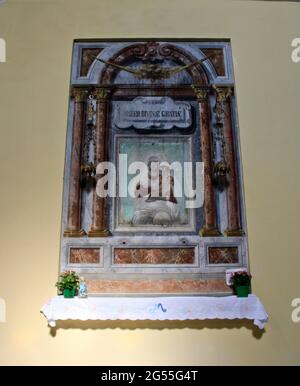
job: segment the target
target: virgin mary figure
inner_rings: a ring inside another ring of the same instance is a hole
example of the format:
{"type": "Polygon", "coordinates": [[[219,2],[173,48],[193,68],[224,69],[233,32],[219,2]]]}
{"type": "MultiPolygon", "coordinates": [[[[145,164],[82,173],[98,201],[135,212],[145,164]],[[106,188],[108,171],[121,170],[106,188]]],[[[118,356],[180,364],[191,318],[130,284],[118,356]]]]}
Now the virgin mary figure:
{"type": "Polygon", "coordinates": [[[179,199],[174,194],[174,177],[170,175],[170,166],[164,159],[164,155],[160,154],[158,155],[152,155],[147,159],[148,173],[147,178],[141,180],[136,187],[136,196],[134,205],[135,211],[131,221],[132,225],[145,225],[168,226],[176,225],[185,222],[180,213],[179,199]],[[167,180],[168,186],[164,187],[165,179],[162,177],[168,175],[167,180]],[[153,192],[153,186],[157,187],[156,192],[153,192]],[[156,164],[155,168],[152,164],[156,164]]]}

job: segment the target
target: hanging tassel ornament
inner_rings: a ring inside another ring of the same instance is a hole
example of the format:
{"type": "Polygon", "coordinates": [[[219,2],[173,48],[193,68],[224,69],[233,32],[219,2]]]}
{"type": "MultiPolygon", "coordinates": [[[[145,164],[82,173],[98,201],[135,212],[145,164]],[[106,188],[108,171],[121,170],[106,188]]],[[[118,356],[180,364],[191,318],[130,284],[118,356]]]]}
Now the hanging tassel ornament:
{"type": "Polygon", "coordinates": [[[228,175],[230,171],[230,169],[228,165],[223,161],[221,161],[214,165],[214,184],[218,190],[222,192],[223,191],[229,186],[228,175]]]}
{"type": "Polygon", "coordinates": [[[81,169],[81,187],[86,190],[89,191],[95,187],[96,185],[96,179],[95,177],[96,173],[96,169],[95,165],[91,162],[87,164],[82,166],[81,169]]]}

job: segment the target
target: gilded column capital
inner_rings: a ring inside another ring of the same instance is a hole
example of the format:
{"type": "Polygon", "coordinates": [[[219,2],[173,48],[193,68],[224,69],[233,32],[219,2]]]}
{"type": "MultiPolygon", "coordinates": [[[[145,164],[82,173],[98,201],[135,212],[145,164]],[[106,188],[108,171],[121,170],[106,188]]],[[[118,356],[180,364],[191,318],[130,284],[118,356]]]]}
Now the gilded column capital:
{"type": "Polygon", "coordinates": [[[93,95],[97,102],[98,101],[106,101],[109,95],[111,90],[107,88],[99,87],[94,90],[93,95]]]}
{"type": "Polygon", "coordinates": [[[71,91],[71,97],[73,97],[76,103],[77,102],[84,102],[85,98],[86,98],[87,90],[82,88],[77,88],[73,87],[71,91]]]}
{"type": "Polygon", "coordinates": [[[226,87],[221,87],[214,85],[213,84],[212,89],[215,91],[218,103],[219,102],[225,102],[227,99],[228,101],[233,94],[233,92],[232,87],[224,86],[226,87]]]}
{"type": "Polygon", "coordinates": [[[194,85],[191,85],[192,88],[195,94],[198,101],[206,101],[208,100],[209,90],[208,88],[201,88],[194,85]]]}

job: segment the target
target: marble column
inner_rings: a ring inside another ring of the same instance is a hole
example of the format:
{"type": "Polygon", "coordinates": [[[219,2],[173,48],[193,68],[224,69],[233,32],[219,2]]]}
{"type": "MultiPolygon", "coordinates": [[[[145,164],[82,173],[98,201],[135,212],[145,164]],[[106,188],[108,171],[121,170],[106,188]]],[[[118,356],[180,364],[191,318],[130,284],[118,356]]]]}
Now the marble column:
{"type": "MultiPolygon", "coordinates": [[[[94,95],[96,102],[96,117],[95,140],[95,166],[97,167],[98,163],[107,161],[108,133],[108,116],[109,102],[108,97],[111,90],[104,88],[96,88],[94,95]]],[[[100,197],[96,194],[96,190],[94,190],[93,195],[92,218],[92,223],[90,231],[88,233],[88,237],[106,237],[110,235],[107,223],[106,202],[107,204],[106,198],[100,197]]]]}
{"type": "Polygon", "coordinates": [[[224,154],[225,160],[229,168],[229,185],[227,189],[227,211],[228,223],[227,228],[224,232],[226,236],[240,236],[244,234],[243,230],[241,228],[240,207],[239,188],[239,184],[237,170],[234,136],[231,113],[231,101],[232,89],[227,87],[215,87],[217,102],[222,103],[223,117],[223,126],[224,148],[224,154]]]}
{"type": "Polygon", "coordinates": [[[215,195],[213,183],[212,147],[211,122],[210,110],[208,97],[209,95],[209,90],[195,87],[193,87],[195,93],[198,101],[199,106],[200,126],[201,142],[202,162],[204,162],[204,221],[202,229],[200,231],[200,236],[221,236],[217,226],[217,217],[215,195]]]}
{"type": "Polygon", "coordinates": [[[81,88],[73,88],[71,94],[74,99],[74,107],[73,126],[72,137],[71,158],[70,167],[69,186],[68,203],[67,224],[67,228],[64,232],[64,237],[80,237],[85,235],[85,231],[81,227],[81,189],[80,185],[81,165],[81,160],[82,150],[85,107],[86,90],[81,88]]]}

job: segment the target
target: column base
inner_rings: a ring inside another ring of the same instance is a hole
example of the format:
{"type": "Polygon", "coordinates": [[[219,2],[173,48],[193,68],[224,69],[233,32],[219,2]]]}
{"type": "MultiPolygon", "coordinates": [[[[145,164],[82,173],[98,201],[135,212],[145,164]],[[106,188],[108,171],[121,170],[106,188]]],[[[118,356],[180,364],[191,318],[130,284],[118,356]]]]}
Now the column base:
{"type": "Polygon", "coordinates": [[[78,230],[65,230],[63,236],[66,237],[81,237],[86,236],[86,232],[82,229],[78,230]]]}
{"type": "Polygon", "coordinates": [[[95,229],[94,231],[93,229],[88,232],[88,237],[107,237],[111,235],[110,231],[106,229],[100,230],[95,229]]]}
{"type": "Polygon", "coordinates": [[[204,227],[199,231],[199,235],[203,237],[212,237],[223,236],[217,228],[206,228],[204,227]]]}
{"type": "Polygon", "coordinates": [[[224,231],[224,235],[228,237],[233,237],[244,236],[245,234],[245,232],[241,229],[234,229],[232,230],[228,229],[224,231]]]}

